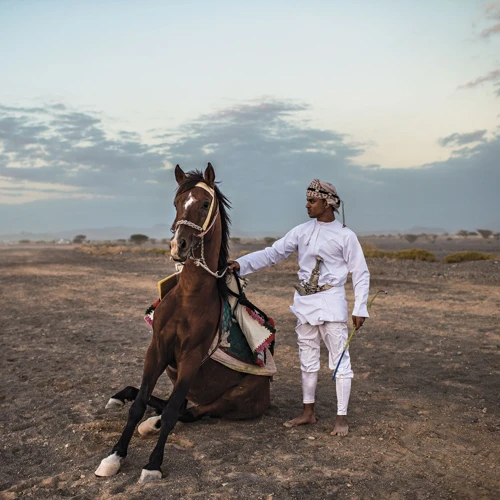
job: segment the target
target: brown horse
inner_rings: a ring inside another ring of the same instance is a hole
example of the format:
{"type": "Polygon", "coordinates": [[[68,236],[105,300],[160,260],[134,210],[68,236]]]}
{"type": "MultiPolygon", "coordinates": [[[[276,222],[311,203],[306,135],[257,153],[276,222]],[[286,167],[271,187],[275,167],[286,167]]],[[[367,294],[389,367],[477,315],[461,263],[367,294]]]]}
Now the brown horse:
{"type": "Polygon", "coordinates": [[[230,205],[216,185],[214,170],[210,162],[203,175],[200,171],[186,173],[177,165],[175,171],[178,187],[174,202],[177,214],[172,227],[171,255],[174,260],[185,263],[176,284],[159,304],[154,313],[152,341],[146,353],[142,382],[139,390],[129,386],[109,400],[122,404],[126,400],[133,400],[126,425],[119,440],[94,473],[98,476],[111,476],[118,472],[122,460],[126,457],[129,444],[137,424],[143,417],[148,404],[161,412],[159,438],[146,466],[142,470],[140,482],[160,479],[166,439],[179,419],[184,422],[197,420],[205,415],[230,419],[248,419],[260,416],[270,404],[270,386],[269,377],[236,372],[210,359],[210,349],[220,323],[222,303],[227,293],[225,279],[221,279],[227,266],[228,253],[229,219],[226,210],[230,205]],[[159,377],[166,370],[173,383],[173,390],[167,403],[151,395],[159,377]],[[197,405],[186,409],[187,400],[197,405]]]}

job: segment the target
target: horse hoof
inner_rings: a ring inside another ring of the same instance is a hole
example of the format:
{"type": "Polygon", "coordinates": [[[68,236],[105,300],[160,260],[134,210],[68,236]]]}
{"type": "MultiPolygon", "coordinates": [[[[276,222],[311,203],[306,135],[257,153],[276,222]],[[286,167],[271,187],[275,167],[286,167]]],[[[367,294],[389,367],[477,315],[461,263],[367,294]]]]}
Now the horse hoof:
{"type": "Polygon", "coordinates": [[[161,416],[155,416],[149,418],[141,423],[138,428],[139,434],[143,436],[148,436],[157,434],[160,432],[161,424],[161,416]]]}
{"type": "Polygon", "coordinates": [[[95,472],[95,475],[101,477],[107,477],[115,475],[119,471],[122,458],[117,455],[117,453],[113,453],[113,454],[109,456],[102,460],[99,466],[95,472]]]}
{"type": "Polygon", "coordinates": [[[119,408],[123,406],[124,406],[124,402],[118,399],[114,398],[110,398],[105,407],[105,409],[110,409],[119,408]]]}
{"type": "Polygon", "coordinates": [[[141,484],[144,484],[150,482],[157,481],[162,479],[162,475],[161,471],[157,470],[151,470],[143,469],[140,478],[138,482],[141,484]]]}

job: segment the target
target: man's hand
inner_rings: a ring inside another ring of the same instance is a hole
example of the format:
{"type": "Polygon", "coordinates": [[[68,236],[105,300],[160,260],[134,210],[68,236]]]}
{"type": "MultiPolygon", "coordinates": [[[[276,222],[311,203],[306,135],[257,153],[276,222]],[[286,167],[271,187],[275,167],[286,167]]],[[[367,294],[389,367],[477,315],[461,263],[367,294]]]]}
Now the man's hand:
{"type": "Polygon", "coordinates": [[[235,271],[239,271],[240,267],[239,263],[236,261],[228,261],[228,266],[227,271],[231,273],[235,271]]]}
{"type": "Polygon", "coordinates": [[[365,317],[355,316],[353,314],[352,319],[353,325],[357,331],[362,326],[366,318],[365,317]]]}

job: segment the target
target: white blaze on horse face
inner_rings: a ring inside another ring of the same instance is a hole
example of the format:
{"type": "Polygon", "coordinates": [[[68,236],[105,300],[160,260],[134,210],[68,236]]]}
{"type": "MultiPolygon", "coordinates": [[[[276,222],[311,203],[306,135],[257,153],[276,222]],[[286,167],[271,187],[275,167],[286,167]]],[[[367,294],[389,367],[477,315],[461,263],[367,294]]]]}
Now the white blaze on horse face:
{"type": "Polygon", "coordinates": [[[175,231],[174,236],[171,241],[170,243],[171,253],[172,258],[178,258],[178,241],[177,241],[179,229],[178,226],[175,231]]]}
{"type": "Polygon", "coordinates": [[[198,200],[193,196],[193,195],[190,191],[188,198],[185,203],[184,206],[184,210],[187,211],[190,206],[195,202],[198,200]]]}

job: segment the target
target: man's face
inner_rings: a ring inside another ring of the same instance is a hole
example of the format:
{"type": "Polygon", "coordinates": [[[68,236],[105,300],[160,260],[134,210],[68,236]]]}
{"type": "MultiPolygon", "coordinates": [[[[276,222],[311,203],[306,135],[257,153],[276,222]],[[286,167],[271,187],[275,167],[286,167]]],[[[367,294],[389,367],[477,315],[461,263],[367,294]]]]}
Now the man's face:
{"type": "Polygon", "coordinates": [[[306,208],[308,214],[310,218],[317,218],[324,214],[329,208],[329,206],[326,200],[317,198],[307,198],[306,208]]]}

